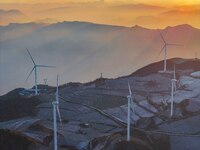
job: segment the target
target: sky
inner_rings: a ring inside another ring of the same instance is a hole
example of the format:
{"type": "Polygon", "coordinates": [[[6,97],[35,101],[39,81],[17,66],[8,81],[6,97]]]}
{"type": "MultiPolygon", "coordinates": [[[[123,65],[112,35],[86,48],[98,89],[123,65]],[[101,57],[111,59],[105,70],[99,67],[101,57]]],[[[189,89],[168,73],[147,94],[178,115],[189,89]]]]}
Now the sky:
{"type": "MultiPolygon", "coordinates": [[[[151,3],[164,4],[162,3],[175,4],[177,5],[182,4],[190,4],[188,5],[195,4],[200,4],[200,0],[100,0],[99,1],[112,2],[128,2],[132,3],[132,2],[147,3],[151,3]]],[[[98,0],[28,0],[30,1],[24,0],[1,0],[2,3],[56,3],[60,2],[58,3],[74,2],[89,2],[98,1],[98,0]]]]}
{"type": "Polygon", "coordinates": [[[194,27],[200,28],[200,0],[100,0],[96,1],[92,0],[54,0],[13,0],[1,0],[0,10],[9,10],[13,9],[19,11],[18,13],[6,12],[0,12],[0,25],[7,25],[10,23],[25,23],[30,22],[49,23],[53,23],[65,21],[83,21],[96,23],[113,25],[126,26],[130,27],[136,25],[142,26],[146,28],[164,28],[168,26],[173,26],[181,24],[189,24],[194,27]]]}

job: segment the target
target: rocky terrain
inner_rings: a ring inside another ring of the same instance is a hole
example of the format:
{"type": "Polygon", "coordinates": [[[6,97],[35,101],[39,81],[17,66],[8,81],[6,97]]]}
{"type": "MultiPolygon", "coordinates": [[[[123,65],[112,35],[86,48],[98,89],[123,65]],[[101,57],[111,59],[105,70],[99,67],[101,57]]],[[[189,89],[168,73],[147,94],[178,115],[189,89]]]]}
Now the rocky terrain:
{"type": "MultiPolygon", "coordinates": [[[[167,61],[168,67],[167,73],[162,73],[158,72],[162,69],[163,62],[157,62],[144,67],[129,75],[113,79],[100,78],[88,83],[69,83],[59,86],[60,107],[62,119],[62,125],[58,122],[58,139],[60,150],[130,150],[197,150],[200,148],[200,132],[199,128],[200,124],[200,59],[185,59],[175,58],[167,61]],[[131,142],[126,142],[127,101],[128,89],[128,82],[130,83],[134,99],[131,111],[131,142]],[[171,80],[173,77],[173,69],[174,63],[176,66],[177,89],[174,94],[174,116],[170,118],[171,80]]],[[[46,91],[42,90],[38,96],[28,95],[18,95],[24,89],[18,89],[0,97],[0,150],[8,149],[11,150],[17,149],[24,150],[46,150],[53,149],[53,135],[52,102],[55,98],[55,88],[49,87],[46,91]]],[[[40,89],[44,87],[40,85],[40,89]]]]}

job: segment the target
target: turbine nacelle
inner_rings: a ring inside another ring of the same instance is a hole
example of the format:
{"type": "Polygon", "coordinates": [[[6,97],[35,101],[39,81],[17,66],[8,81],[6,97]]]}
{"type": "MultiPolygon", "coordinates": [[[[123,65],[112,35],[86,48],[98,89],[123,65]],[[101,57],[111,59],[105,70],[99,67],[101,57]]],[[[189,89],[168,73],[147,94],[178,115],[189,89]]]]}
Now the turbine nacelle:
{"type": "Polygon", "coordinates": [[[177,80],[175,79],[171,79],[172,82],[177,82],[177,80]]]}
{"type": "Polygon", "coordinates": [[[53,101],[52,104],[57,106],[58,105],[60,104],[56,101],[53,101]]]}
{"type": "Polygon", "coordinates": [[[133,96],[129,95],[127,96],[128,100],[129,98],[133,98],[133,96]]]}

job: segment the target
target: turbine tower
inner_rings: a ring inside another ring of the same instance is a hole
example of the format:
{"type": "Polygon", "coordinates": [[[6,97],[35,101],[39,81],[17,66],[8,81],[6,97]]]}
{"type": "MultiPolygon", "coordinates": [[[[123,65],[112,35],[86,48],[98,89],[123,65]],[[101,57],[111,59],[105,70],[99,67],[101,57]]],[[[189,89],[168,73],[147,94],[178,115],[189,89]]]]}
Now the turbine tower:
{"type": "Polygon", "coordinates": [[[174,101],[174,88],[177,81],[176,79],[172,79],[171,82],[172,82],[171,93],[171,103],[170,116],[171,118],[173,115],[173,107],[174,103],[173,105],[174,101]]]}
{"type": "Polygon", "coordinates": [[[47,78],[42,79],[44,80],[44,85],[45,87],[44,89],[46,92],[47,88],[47,78]]]}
{"type": "Polygon", "coordinates": [[[195,52],[195,60],[197,60],[198,56],[198,54],[196,50],[195,52]]]}
{"type": "Polygon", "coordinates": [[[51,66],[41,65],[37,65],[34,60],[31,54],[27,48],[26,49],[32,61],[34,66],[33,67],[28,76],[26,80],[26,82],[34,70],[35,82],[35,95],[38,95],[37,79],[37,68],[42,67],[44,67],[51,68],[56,66],[51,66]]]}
{"type": "MultiPolygon", "coordinates": [[[[174,70],[173,75],[173,79],[177,81],[176,78],[176,67],[174,63],[174,70]]],[[[175,81],[174,86],[174,90],[175,92],[177,88],[176,83],[175,81]]]]}
{"type": "Polygon", "coordinates": [[[170,46],[182,46],[178,44],[167,43],[164,38],[160,30],[158,30],[161,38],[163,40],[164,44],[164,45],[161,50],[159,54],[159,56],[164,49],[164,70],[162,71],[166,72],[167,68],[167,61],[166,63],[167,55],[167,47],[170,46]]]}
{"type": "Polygon", "coordinates": [[[58,85],[58,75],[57,75],[56,90],[56,100],[52,102],[53,106],[53,120],[54,134],[54,150],[58,150],[57,135],[57,116],[56,114],[58,113],[59,120],[62,126],[61,114],[60,116],[59,105],[59,100],[58,85]]]}
{"type": "Polygon", "coordinates": [[[127,96],[128,102],[128,107],[127,120],[127,140],[129,143],[130,139],[130,114],[131,106],[133,99],[132,93],[129,82],[128,83],[129,95],[127,96]]]}

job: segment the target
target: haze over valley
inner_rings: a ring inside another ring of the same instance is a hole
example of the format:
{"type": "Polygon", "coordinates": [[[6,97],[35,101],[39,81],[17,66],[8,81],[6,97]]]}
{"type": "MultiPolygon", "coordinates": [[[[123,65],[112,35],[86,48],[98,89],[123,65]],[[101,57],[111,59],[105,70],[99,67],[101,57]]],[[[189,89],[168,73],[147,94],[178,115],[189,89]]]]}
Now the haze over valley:
{"type": "MultiPolygon", "coordinates": [[[[157,29],[147,29],[137,25],[132,27],[115,26],[75,21],[77,22],[63,22],[47,25],[49,24],[35,23],[27,23],[23,24],[19,23],[15,23],[0,27],[0,54],[1,52],[0,66],[3,70],[0,77],[1,91],[1,95],[12,89],[19,87],[24,87],[29,88],[33,86],[34,80],[32,75],[26,83],[25,80],[33,65],[29,58],[26,48],[28,48],[32,54],[37,64],[51,65],[55,65],[57,68],[51,68],[39,69],[39,74],[38,81],[42,84],[44,83],[43,79],[47,77],[49,85],[55,85],[55,80],[54,79],[56,72],[60,74],[60,83],[75,82],[88,82],[100,77],[100,73],[103,73],[103,77],[110,78],[114,78],[130,74],[134,71],[150,63],[163,59],[163,53],[161,50],[164,44],[157,29]]],[[[168,47],[167,54],[167,58],[177,57],[190,58],[199,57],[200,53],[200,47],[199,43],[200,37],[200,30],[189,25],[185,24],[167,28],[160,30],[168,43],[174,43],[182,45],[168,47]]]]}

